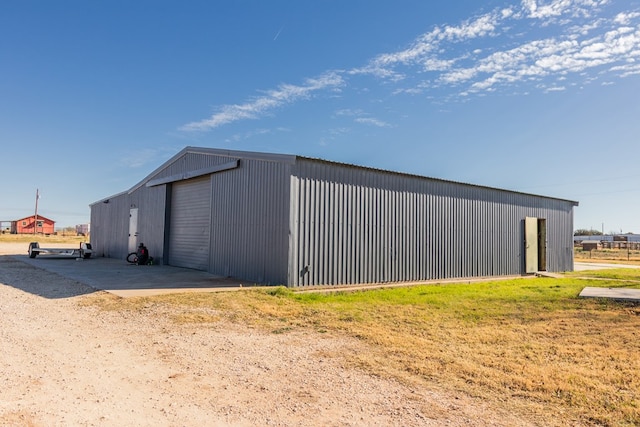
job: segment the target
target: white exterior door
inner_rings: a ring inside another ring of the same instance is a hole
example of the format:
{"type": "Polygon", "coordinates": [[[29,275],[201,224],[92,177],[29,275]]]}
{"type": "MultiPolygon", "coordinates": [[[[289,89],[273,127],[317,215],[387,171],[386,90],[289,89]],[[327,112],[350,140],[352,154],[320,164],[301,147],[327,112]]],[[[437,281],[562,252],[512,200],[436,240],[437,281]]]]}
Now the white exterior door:
{"type": "Polygon", "coordinates": [[[130,211],[129,225],[128,248],[129,253],[137,251],[138,224],[138,208],[131,208],[130,211]]]}
{"type": "Polygon", "coordinates": [[[538,218],[532,217],[525,217],[525,273],[534,273],[538,271],[538,218]]]}
{"type": "Polygon", "coordinates": [[[547,270],[547,232],[546,219],[533,217],[525,217],[525,269],[526,273],[533,273],[547,270]]]}

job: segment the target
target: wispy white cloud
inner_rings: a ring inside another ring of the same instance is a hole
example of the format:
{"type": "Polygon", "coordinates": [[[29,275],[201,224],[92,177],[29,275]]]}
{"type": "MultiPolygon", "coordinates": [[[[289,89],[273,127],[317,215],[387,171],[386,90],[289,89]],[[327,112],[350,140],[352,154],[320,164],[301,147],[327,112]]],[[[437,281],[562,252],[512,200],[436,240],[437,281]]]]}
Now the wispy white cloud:
{"type": "Polygon", "coordinates": [[[568,15],[572,17],[590,17],[596,9],[609,3],[609,0],[554,0],[546,2],[539,0],[522,0],[522,7],[527,17],[538,19],[545,19],[559,17],[563,15],[568,15]]]}
{"type": "Polygon", "coordinates": [[[632,12],[628,13],[620,13],[615,17],[614,21],[619,24],[623,25],[627,25],[631,24],[632,20],[636,19],[640,17],[640,12],[632,12]]]}
{"type": "Polygon", "coordinates": [[[359,117],[354,120],[357,123],[375,126],[378,127],[389,127],[392,126],[388,123],[378,119],[369,117],[359,117]]]}
{"type": "Polygon", "coordinates": [[[500,21],[512,15],[511,9],[503,9],[465,22],[458,26],[437,27],[433,30],[418,37],[409,48],[397,52],[381,54],[372,59],[366,66],[351,70],[349,74],[370,74],[383,78],[391,78],[395,80],[401,80],[405,75],[394,67],[398,65],[408,66],[421,63],[425,70],[435,71],[449,68],[456,61],[452,59],[446,59],[438,57],[440,46],[443,42],[455,43],[486,36],[490,36],[495,34],[500,21]]]}
{"type": "Polygon", "coordinates": [[[424,75],[427,79],[411,86],[397,89],[395,93],[421,93],[440,88],[456,89],[463,96],[517,84],[550,79],[546,86],[552,91],[556,89],[555,81],[569,74],[578,75],[592,69],[602,72],[602,67],[610,66],[608,72],[620,71],[617,65],[637,58],[640,47],[640,17],[637,11],[621,12],[612,17],[600,16],[603,7],[608,4],[609,0],[556,0],[547,2],[532,0],[522,0],[521,7],[496,10],[454,27],[437,28],[417,38],[409,48],[398,52],[379,55],[366,66],[354,71],[398,82],[407,75],[416,76],[424,75]],[[538,34],[552,33],[553,37],[539,37],[538,34]],[[491,47],[486,46],[488,37],[492,40],[491,47]]]}
{"type": "MultiPolygon", "coordinates": [[[[210,118],[184,125],[181,129],[187,131],[207,130],[240,120],[263,117],[279,107],[309,98],[315,93],[345,88],[354,79],[374,78],[385,83],[393,95],[427,93],[431,91],[447,90],[446,98],[463,97],[523,85],[546,92],[563,90],[577,83],[564,81],[569,77],[589,83],[599,78],[625,77],[640,74],[640,10],[609,10],[615,8],[624,9],[625,5],[615,4],[610,0],[522,0],[520,4],[496,9],[468,19],[457,25],[440,25],[417,37],[404,49],[377,55],[362,66],[343,71],[330,71],[301,85],[283,85],[245,103],[221,106],[210,118]]],[[[360,111],[343,110],[336,115],[353,115],[358,123],[379,126],[389,126],[386,122],[372,118],[360,111]]]]}
{"type": "Polygon", "coordinates": [[[638,57],[640,53],[640,29],[636,30],[627,27],[613,30],[587,40],[570,40],[544,39],[525,44],[509,51],[497,52],[477,62],[473,67],[465,69],[454,69],[440,78],[447,83],[458,83],[471,80],[469,91],[473,92],[487,89],[497,84],[518,82],[529,79],[539,80],[549,76],[559,78],[568,74],[577,74],[588,70],[624,62],[631,58],[638,57]]]}
{"type": "Polygon", "coordinates": [[[282,84],[277,89],[268,91],[263,95],[243,104],[226,105],[221,107],[219,111],[213,114],[210,118],[186,124],[180,128],[185,131],[205,131],[233,122],[246,119],[255,119],[263,116],[273,110],[284,105],[290,104],[302,99],[308,99],[315,92],[330,89],[336,89],[343,85],[343,78],[339,73],[331,71],[324,74],[316,78],[309,78],[301,85],[282,84]]]}
{"type": "Polygon", "coordinates": [[[335,116],[341,116],[354,117],[353,121],[356,123],[375,126],[378,127],[391,127],[390,124],[382,120],[376,118],[370,117],[370,114],[360,109],[343,109],[335,111],[335,116]]]}
{"type": "Polygon", "coordinates": [[[612,71],[620,72],[620,76],[623,77],[627,77],[635,75],[640,75],[640,63],[629,63],[624,65],[612,67],[612,71]]]}
{"type": "Polygon", "coordinates": [[[566,90],[566,87],[562,86],[552,86],[554,87],[549,87],[545,89],[545,92],[561,92],[566,90]]]}
{"type": "Polygon", "coordinates": [[[128,168],[134,169],[164,161],[176,152],[176,147],[162,147],[160,148],[151,148],[136,150],[129,150],[126,154],[122,154],[119,163],[128,168]]]}
{"type": "Polygon", "coordinates": [[[338,116],[349,116],[354,117],[352,116],[358,117],[363,115],[366,113],[361,109],[341,109],[336,111],[335,110],[335,115],[338,116]]]}
{"type": "Polygon", "coordinates": [[[264,128],[254,129],[249,131],[235,134],[228,138],[225,142],[236,142],[252,138],[257,136],[277,133],[290,132],[291,130],[287,128],[281,127],[274,128],[276,129],[264,128]]]}

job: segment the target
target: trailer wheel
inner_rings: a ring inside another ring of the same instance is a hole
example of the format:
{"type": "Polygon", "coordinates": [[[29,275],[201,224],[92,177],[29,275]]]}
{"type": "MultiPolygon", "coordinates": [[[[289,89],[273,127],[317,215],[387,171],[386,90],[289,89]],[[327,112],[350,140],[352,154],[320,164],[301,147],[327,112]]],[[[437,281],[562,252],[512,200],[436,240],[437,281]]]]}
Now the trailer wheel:
{"type": "Polygon", "coordinates": [[[30,242],[29,245],[28,253],[30,258],[36,258],[38,252],[33,250],[35,248],[39,248],[39,246],[38,242],[30,242]]]}
{"type": "Polygon", "coordinates": [[[80,254],[83,259],[88,259],[91,257],[92,251],[91,252],[92,247],[90,243],[84,242],[80,244],[80,254]]]}

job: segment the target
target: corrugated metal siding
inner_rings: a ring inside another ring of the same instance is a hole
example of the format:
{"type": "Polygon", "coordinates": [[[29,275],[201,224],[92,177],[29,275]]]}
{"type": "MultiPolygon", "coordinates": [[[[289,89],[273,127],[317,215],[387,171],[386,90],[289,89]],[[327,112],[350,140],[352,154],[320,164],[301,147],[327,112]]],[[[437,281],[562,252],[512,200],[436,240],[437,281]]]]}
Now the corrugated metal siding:
{"type": "Polygon", "coordinates": [[[165,218],[166,190],[166,186],[160,186],[151,188],[143,187],[129,195],[133,206],[138,208],[138,243],[144,242],[155,262],[161,263],[163,257],[165,218]]]}
{"type": "MultiPolygon", "coordinates": [[[[287,284],[289,231],[289,177],[294,157],[273,155],[256,155],[248,152],[248,158],[242,158],[238,168],[211,174],[211,212],[209,269],[211,273],[245,279],[249,281],[277,284],[287,284]]],[[[129,208],[139,207],[139,241],[144,241],[156,261],[168,260],[172,245],[165,241],[165,213],[168,189],[177,183],[146,187],[143,181],[131,190],[111,197],[108,203],[98,202],[91,205],[92,234],[91,240],[99,255],[124,259],[127,254],[127,241],[129,222],[129,208]],[[168,254],[163,254],[166,246],[168,254]]],[[[203,153],[188,151],[154,171],[146,180],[174,176],[186,172],[223,164],[240,157],[230,154],[216,155],[214,150],[203,149],[203,153]]]]}
{"type": "Polygon", "coordinates": [[[99,202],[91,205],[91,242],[96,256],[102,256],[114,258],[126,259],[128,251],[129,213],[131,208],[138,208],[138,242],[144,242],[156,262],[161,263],[163,253],[164,231],[164,208],[166,195],[164,186],[150,188],[142,187],[131,193],[122,193],[107,199],[109,203],[99,202]]]}
{"type": "Polygon", "coordinates": [[[571,202],[462,184],[371,170],[300,158],[291,179],[291,237],[289,283],[293,286],[390,282],[501,275],[517,275],[523,273],[524,217],[531,216],[547,219],[548,271],[572,270],[572,230],[573,206],[571,202]]]}
{"type": "Polygon", "coordinates": [[[279,284],[287,284],[287,269],[289,234],[289,178],[291,165],[286,163],[245,159],[241,159],[239,168],[212,175],[211,255],[210,260],[210,271],[215,274],[236,277],[262,283],[279,284]]]}
{"type": "Polygon", "coordinates": [[[229,162],[230,159],[234,159],[237,157],[229,157],[212,155],[208,154],[187,152],[173,163],[167,165],[164,169],[153,175],[154,179],[177,175],[189,171],[193,171],[223,164],[229,162]]]}
{"type": "MultiPolygon", "coordinates": [[[[547,270],[552,271],[572,270],[573,202],[445,181],[288,156],[270,156],[249,153],[246,158],[236,152],[217,155],[215,150],[189,149],[152,173],[147,179],[169,177],[226,163],[233,158],[240,158],[239,168],[211,174],[211,211],[209,271],[215,274],[243,278],[251,281],[294,286],[424,280],[445,278],[521,274],[524,270],[524,217],[529,216],[547,219],[547,270]]],[[[98,255],[126,258],[129,208],[139,208],[139,241],[145,242],[156,260],[167,259],[163,250],[171,247],[165,240],[165,216],[170,184],[145,187],[143,182],[128,192],[110,197],[109,203],[97,202],[91,206],[92,243],[98,255]]]]}
{"type": "Polygon", "coordinates": [[[169,252],[168,257],[170,265],[207,271],[209,267],[209,251],[211,212],[211,175],[175,183],[172,186],[169,240],[169,252]]]}
{"type": "Polygon", "coordinates": [[[128,246],[129,209],[130,205],[128,194],[117,195],[104,202],[91,205],[91,232],[90,239],[94,252],[94,256],[100,256],[123,259],[126,258],[128,246]]]}

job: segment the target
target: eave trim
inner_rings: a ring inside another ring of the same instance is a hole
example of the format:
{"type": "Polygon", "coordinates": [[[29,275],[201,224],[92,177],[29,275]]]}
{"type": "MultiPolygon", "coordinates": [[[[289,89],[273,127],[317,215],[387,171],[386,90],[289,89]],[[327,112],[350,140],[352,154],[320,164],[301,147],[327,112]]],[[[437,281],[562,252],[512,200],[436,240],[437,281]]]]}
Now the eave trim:
{"type": "Polygon", "coordinates": [[[144,185],[147,187],[152,187],[174,182],[190,179],[202,176],[237,168],[239,165],[239,159],[232,160],[233,161],[201,169],[190,171],[175,175],[150,180],[144,185]]]}

